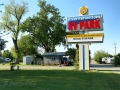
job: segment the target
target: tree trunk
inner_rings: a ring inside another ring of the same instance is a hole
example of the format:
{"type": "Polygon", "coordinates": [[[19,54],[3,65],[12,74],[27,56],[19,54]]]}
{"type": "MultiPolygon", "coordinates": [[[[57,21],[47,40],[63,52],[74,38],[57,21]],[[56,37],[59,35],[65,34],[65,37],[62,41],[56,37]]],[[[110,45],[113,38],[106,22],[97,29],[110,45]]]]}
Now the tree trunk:
{"type": "Polygon", "coordinates": [[[51,52],[51,50],[49,46],[46,46],[45,48],[45,52],[51,52]]]}
{"type": "Polygon", "coordinates": [[[19,52],[17,42],[17,37],[16,39],[12,38],[14,44],[15,50],[17,56],[15,60],[16,63],[19,63],[18,58],[19,60],[19,52]]]}

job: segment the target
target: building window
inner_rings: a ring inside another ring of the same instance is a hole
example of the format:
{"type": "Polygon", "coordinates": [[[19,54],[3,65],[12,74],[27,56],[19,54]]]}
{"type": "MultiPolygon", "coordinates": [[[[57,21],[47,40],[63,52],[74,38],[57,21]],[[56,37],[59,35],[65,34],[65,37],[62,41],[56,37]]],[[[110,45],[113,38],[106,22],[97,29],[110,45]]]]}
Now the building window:
{"type": "Polygon", "coordinates": [[[52,57],[52,60],[55,60],[55,57],[52,57]]]}

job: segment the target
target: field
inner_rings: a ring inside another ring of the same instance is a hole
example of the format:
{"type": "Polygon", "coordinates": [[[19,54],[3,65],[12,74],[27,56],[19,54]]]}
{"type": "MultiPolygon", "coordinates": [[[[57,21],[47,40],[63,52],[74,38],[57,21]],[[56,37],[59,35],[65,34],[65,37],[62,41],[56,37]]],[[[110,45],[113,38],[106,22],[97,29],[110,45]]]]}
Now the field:
{"type": "Polygon", "coordinates": [[[0,90],[120,90],[120,74],[116,74],[111,72],[111,73],[109,72],[105,73],[97,71],[84,71],[66,70],[16,70],[12,71],[8,70],[0,70],[0,90]]]}

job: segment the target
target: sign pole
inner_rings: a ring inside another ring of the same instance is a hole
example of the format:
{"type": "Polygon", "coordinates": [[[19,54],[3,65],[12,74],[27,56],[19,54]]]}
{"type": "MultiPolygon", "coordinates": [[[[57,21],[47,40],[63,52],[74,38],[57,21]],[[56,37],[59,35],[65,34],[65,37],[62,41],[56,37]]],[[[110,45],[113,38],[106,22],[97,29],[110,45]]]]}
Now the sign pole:
{"type": "MultiPolygon", "coordinates": [[[[89,70],[89,45],[87,44],[79,44],[79,70],[89,70]]],[[[82,15],[87,15],[88,13],[88,8],[84,6],[82,7],[80,7],[79,12],[80,17],[82,15]]],[[[82,31],[82,34],[85,34],[84,28],[82,31]]]]}

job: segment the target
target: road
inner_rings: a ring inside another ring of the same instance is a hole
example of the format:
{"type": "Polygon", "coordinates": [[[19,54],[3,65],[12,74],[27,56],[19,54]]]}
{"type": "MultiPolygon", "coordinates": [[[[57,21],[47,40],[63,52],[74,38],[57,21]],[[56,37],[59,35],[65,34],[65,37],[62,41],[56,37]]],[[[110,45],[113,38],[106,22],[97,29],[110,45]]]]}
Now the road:
{"type": "Polygon", "coordinates": [[[115,67],[111,64],[91,64],[90,67],[90,69],[98,70],[107,71],[114,71],[118,73],[120,73],[120,67],[115,67]]]}

